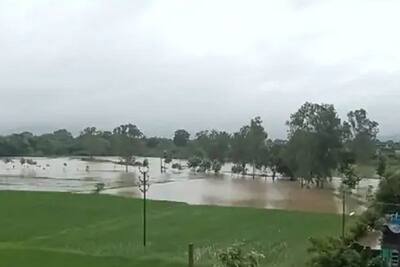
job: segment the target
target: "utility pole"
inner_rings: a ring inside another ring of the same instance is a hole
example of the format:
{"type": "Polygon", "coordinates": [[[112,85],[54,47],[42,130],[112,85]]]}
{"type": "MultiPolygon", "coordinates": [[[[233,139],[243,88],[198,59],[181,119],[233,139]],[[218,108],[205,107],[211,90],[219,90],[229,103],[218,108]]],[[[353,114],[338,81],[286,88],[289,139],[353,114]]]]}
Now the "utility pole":
{"type": "Polygon", "coordinates": [[[144,163],[147,162],[146,164],[143,164],[143,166],[139,166],[139,171],[141,175],[139,177],[139,189],[143,194],[143,246],[146,247],[146,194],[149,188],[149,177],[148,175],[149,169],[147,160],[145,160],[144,163]]]}

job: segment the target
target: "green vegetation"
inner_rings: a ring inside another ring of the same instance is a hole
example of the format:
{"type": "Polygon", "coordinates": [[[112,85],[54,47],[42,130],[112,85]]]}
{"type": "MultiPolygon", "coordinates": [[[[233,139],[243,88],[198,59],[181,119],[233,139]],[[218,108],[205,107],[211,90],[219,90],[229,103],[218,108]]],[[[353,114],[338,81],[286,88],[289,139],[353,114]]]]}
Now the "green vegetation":
{"type": "Polygon", "coordinates": [[[186,146],[189,141],[190,135],[186,130],[182,129],[176,131],[175,132],[174,136],[173,141],[176,146],[181,147],[186,146]]]}
{"type": "Polygon", "coordinates": [[[287,158],[291,169],[297,177],[301,177],[309,183],[315,181],[317,185],[322,187],[325,178],[332,176],[332,171],[337,168],[340,160],[339,156],[340,152],[343,148],[343,142],[342,138],[344,130],[333,106],[333,105],[305,103],[296,113],[292,114],[289,123],[289,140],[286,159],[287,158]]]}
{"type": "Polygon", "coordinates": [[[362,248],[355,242],[372,230],[381,232],[385,214],[391,214],[400,212],[400,172],[384,173],[375,197],[371,202],[369,207],[355,222],[350,228],[349,233],[345,238],[337,238],[311,239],[311,246],[309,250],[311,255],[310,266],[317,267],[339,267],[343,266],[366,267],[382,267],[382,257],[376,255],[370,250],[362,248]]]}
{"type": "Polygon", "coordinates": [[[0,192],[0,266],[25,267],[44,267],[48,266],[67,267],[86,267],[90,266],[111,267],[137,266],[146,267],[169,266],[173,267],[186,266],[187,250],[188,243],[193,242],[195,246],[196,266],[210,266],[215,252],[226,249],[236,242],[246,242],[266,256],[261,261],[261,266],[302,266],[306,259],[306,242],[309,237],[337,236],[340,232],[340,216],[328,214],[253,209],[249,208],[233,208],[202,206],[191,206],[179,203],[148,201],[148,246],[145,250],[142,246],[142,200],[122,198],[94,194],[84,195],[61,193],[0,192]]]}
{"type": "Polygon", "coordinates": [[[375,257],[371,251],[363,250],[359,251],[352,248],[348,243],[341,240],[332,238],[327,238],[329,239],[321,240],[311,239],[312,247],[308,250],[314,257],[311,258],[309,266],[312,267],[382,267],[381,261],[379,257],[375,257]]]}
{"type": "Polygon", "coordinates": [[[376,177],[378,163],[382,164],[378,157],[387,158],[385,165],[388,169],[400,166],[400,144],[393,142],[381,142],[377,140],[378,123],[369,119],[365,110],[361,109],[349,112],[345,120],[340,119],[333,105],[312,103],[307,102],[291,115],[287,124],[289,128],[287,140],[270,140],[260,117],[255,117],[237,131],[232,133],[214,130],[204,130],[197,133],[190,140],[190,133],[184,129],[176,130],[171,138],[146,137],[136,125],[130,123],[121,125],[110,131],[99,130],[95,127],[87,127],[76,137],[66,130],[58,130],[53,133],[36,136],[28,132],[6,136],[0,136],[0,156],[6,157],[19,156],[54,156],[65,155],[108,156],[119,156],[126,166],[135,164],[134,155],[147,157],[152,156],[164,158],[164,164],[172,163],[172,158],[191,158],[191,169],[199,171],[219,171],[221,164],[228,161],[235,163],[231,171],[245,175],[250,174],[254,177],[257,169],[264,175],[271,170],[274,179],[277,172],[296,180],[297,179],[322,187],[325,181],[332,177],[344,160],[351,161],[359,175],[363,177],[376,177]]]}

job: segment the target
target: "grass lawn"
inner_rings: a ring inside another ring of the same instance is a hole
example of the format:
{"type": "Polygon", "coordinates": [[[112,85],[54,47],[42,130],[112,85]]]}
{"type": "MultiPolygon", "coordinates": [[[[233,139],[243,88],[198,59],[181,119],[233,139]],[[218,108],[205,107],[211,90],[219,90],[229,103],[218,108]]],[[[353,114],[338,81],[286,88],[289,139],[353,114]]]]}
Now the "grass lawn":
{"type": "Polygon", "coordinates": [[[81,195],[65,193],[10,192],[3,191],[0,195],[0,267],[123,267],[141,266],[146,267],[169,266],[173,267],[186,266],[187,248],[188,243],[193,242],[197,250],[195,254],[200,260],[195,266],[210,266],[209,251],[225,247],[237,241],[245,241],[258,248],[267,256],[262,266],[302,266],[307,256],[308,238],[340,234],[340,215],[244,208],[193,206],[180,203],[153,201],[148,201],[148,247],[142,248],[142,201],[138,199],[131,199],[100,195],[81,195]]]}

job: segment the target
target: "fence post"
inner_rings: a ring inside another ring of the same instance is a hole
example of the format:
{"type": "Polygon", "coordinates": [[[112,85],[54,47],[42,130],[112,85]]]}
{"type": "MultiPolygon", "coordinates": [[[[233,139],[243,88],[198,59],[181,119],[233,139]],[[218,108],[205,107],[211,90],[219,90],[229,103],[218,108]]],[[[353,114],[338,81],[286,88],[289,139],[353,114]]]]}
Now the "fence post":
{"type": "Polygon", "coordinates": [[[194,247],[193,243],[190,243],[188,247],[188,266],[190,267],[194,267],[194,247]]]}

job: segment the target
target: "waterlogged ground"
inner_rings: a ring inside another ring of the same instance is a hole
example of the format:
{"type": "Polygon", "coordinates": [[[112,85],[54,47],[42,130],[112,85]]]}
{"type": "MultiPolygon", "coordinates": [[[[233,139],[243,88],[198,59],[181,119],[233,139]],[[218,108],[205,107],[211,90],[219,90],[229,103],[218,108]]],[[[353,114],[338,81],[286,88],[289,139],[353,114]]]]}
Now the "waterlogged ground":
{"type": "MultiPolygon", "coordinates": [[[[220,175],[194,173],[189,170],[176,171],[170,168],[163,175],[160,170],[160,158],[149,158],[150,166],[150,181],[151,185],[148,194],[149,199],[165,200],[185,202],[191,204],[203,204],[227,206],[238,206],[264,208],[338,213],[342,212],[341,198],[337,190],[340,183],[339,179],[335,179],[323,189],[307,188],[301,188],[299,183],[282,179],[272,182],[270,178],[259,178],[253,179],[249,177],[233,176],[229,173],[230,165],[226,163],[220,175]]],[[[131,197],[142,197],[137,185],[139,173],[137,167],[130,167],[127,173],[125,167],[115,163],[120,159],[116,157],[102,157],[101,159],[108,162],[94,162],[84,161],[79,158],[32,158],[37,165],[21,164],[18,157],[7,163],[0,161],[0,190],[58,191],[63,192],[90,193],[95,189],[97,183],[104,183],[106,189],[102,193],[131,197]]],[[[347,211],[361,212],[362,208],[361,200],[365,198],[368,185],[376,186],[378,181],[373,179],[365,179],[360,185],[353,195],[347,198],[347,211]]]]}

